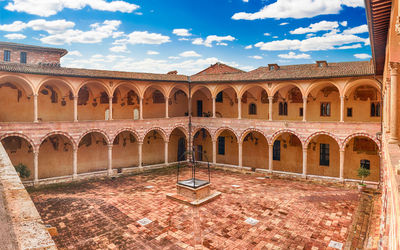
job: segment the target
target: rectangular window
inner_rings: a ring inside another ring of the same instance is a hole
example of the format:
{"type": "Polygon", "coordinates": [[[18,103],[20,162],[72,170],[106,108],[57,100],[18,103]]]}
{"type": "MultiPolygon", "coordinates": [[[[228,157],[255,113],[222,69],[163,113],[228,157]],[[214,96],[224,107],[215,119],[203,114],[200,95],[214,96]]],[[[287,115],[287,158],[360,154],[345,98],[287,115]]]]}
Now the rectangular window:
{"type": "Polygon", "coordinates": [[[299,116],[301,116],[302,118],[303,114],[303,108],[301,108],[303,107],[299,108],[299,116]]]}
{"type": "Polygon", "coordinates": [[[273,160],[280,161],[280,141],[278,140],[276,140],[273,145],[273,160]]]}
{"type": "Polygon", "coordinates": [[[219,136],[218,139],[218,154],[221,155],[225,155],[225,137],[219,136]]]}
{"type": "Polygon", "coordinates": [[[279,105],[279,115],[282,116],[287,116],[288,114],[288,106],[287,102],[280,102],[279,105]]]}
{"type": "Polygon", "coordinates": [[[369,116],[374,117],[380,117],[380,103],[378,102],[372,102],[370,108],[371,106],[370,113],[371,115],[369,116]]]}
{"type": "Polygon", "coordinates": [[[218,93],[216,97],[216,101],[215,99],[216,102],[223,103],[223,92],[222,91],[218,93]]]}
{"type": "Polygon", "coordinates": [[[347,117],[352,117],[352,108],[347,108],[347,117]]]}
{"type": "Polygon", "coordinates": [[[20,55],[20,63],[22,63],[26,64],[27,62],[27,52],[21,52],[20,55]]]}
{"type": "Polygon", "coordinates": [[[320,166],[329,166],[329,144],[322,144],[321,142],[320,147],[320,166]]]}
{"type": "Polygon", "coordinates": [[[4,61],[10,61],[11,52],[8,50],[4,50],[4,61]]]}
{"type": "Polygon", "coordinates": [[[320,116],[322,116],[329,117],[331,113],[331,107],[330,103],[326,102],[322,102],[324,103],[321,103],[320,110],[320,116]]]}

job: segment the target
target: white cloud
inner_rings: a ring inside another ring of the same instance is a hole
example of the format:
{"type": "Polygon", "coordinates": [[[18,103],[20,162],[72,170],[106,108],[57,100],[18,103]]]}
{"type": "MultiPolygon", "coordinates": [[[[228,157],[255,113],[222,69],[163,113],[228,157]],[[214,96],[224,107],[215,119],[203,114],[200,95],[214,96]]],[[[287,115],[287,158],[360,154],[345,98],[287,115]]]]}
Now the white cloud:
{"type": "Polygon", "coordinates": [[[271,34],[266,32],[265,34],[264,32],[264,36],[270,36],[271,34]]]}
{"type": "Polygon", "coordinates": [[[14,33],[10,34],[7,34],[3,36],[10,40],[18,40],[25,39],[26,37],[25,35],[18,33],[14,33]]]}
{"type": "Polygon", "coordinates": [[[122,21],[114,20],[105,20],[102,24],[96,23],[90,25],[91,29],[92,30],[86,31],[70,29],[66,30],[61,33],[57,33],[42,37],[40,41],[47,44],[58,45],[76,43],[99,43],[104,39],[112,36],[114,32],[118,28],[122,21]]]}
{"type": "Polygon", "coordinates": [[[355,45],[350,45],[338,47],[337,49],[348,49],[361,48],[362,47],[361,44],[353,44],[355,45]]]}
{"type": "Polygon", "coordinates": [[[133,44],[131,45],[138,44],[157,44],[157,45],[165,43],[170,42],[170,40],[169,36],[165,36],[161,34],[157,33],[150,33],[147,31],[135,31],[129,34],[128,34],[126,39],[121,39],[114,42],[114,44],[133,44]]]}
{"type": "Polygon", "coordinates": [[[344,21],[340,22],[341,27],[342,26],[345,27],[349,24],[348,23],[347,21],[344,21]]]}
{"type": "Polygon", "coordinates": [[[368,27],[365,23],[364,25],[362,25],[348,29],[343,31],[343,34],[359,34],[368,32],[368,27]]]}
{"type": "Polygon", "coordinates": [[[281,23],[278,25],[283,26],[289,24],[288,22],[284,22],[282,23],[281,23]]]}
{"type": "Polygon", "coordinates": [[[289,52],[288,54],[279,54],[278,57],[286,59],[309,59],[311,58],[309,54],[301,53],[303,54],[297,54],[293,52],[289,52]]]}
{"type": "Polygon", "coordinates": [[[180,59],[180,57],[174,56],[169,56],[168,58],[173,60],[180,59]]]}
{"type": "Polygon", "coordinates": [[[174,29],[172,33],[178,36],[183,36],[185,37],[193,35],[189,32],[191,31],[187,29],[183,29],[184,28],[180,29],[174,29]]]}
{"type": "Polygon", "coordinates": [[[329,21],[319,21],[321,22],[311,24],[307,27],[303,28],[305,27],[298,28],[292,31],[290,31],[290,34],[299,34],[314,33],[320,31],[325,31],[332,30],[338,27],[340,27],[339,26],[338,22],[334,21],[333,22],[329,21]]]}
{"type": "Polygon", "coordinates": [[[188,41],[190,39],[183,37],[182,37],[177,40],[181,41],[188,41]]]}
{"type": "Polygon", "coordinates": [[[75,22],[67,21],[63,19],[59,20],[47,21],[43,19],[34,19],[36,20],[32,20],[27,23],[20,21],[14,21],[13,23],[9,24],[0,25],[0,30],[5,31],[14,32],[18,32],[23,30],[27,28],[30,28],[36,31],[45,31],[50,34],[60,33],[65,31],[65,30],[73,28],[75,26],[75,22]]]}
{"type": "Polygon", "coordinates": [[[250,1],[248,0],[242,0],[242,1],[247,3],[248,2],[250,1]]]}
{"type": "Polygon", "coordinates": [[[125,53],[129,52],[127,48],[126,44],[121,44],[123,45],[117,45],[110,48],[109,50],[113,52],[118,53],[125,52],[125,53]]]}
{"type": "Polygon", "coordinates": [[[249,56],[249,58],[252,58],[258,60],[263,59],[263,57],[258,55],[254,55],[256,56],[249,56]]]}
{"type": "Polygon", "coordinates": [[[354,58],[355,57],[359,59],[367,59],[372,57],[370,55],[365,53],[360,53],[362,54],[354,54],[354,58]]]}
{"type": "Polygon", "coordinates": [[[75,10],[79,10],[84,8],[88,6],[95,10],[117,12],[130,13],[135,10],[140,6],[119,0],[117,1],[93,0],[13,0],[7,4],[5,8],[10,11],[24,12],[30,14],[46,17],[56,14],[66,8],[75,10]]]}
{"type": "Polygon", "coordinates": [[[147,51],[147,55],[158,55],[159,53],[160,52],[149,50],[147,51]]]}
{"type": "Polygon", "coordinates": [[[197,38],[192,41],[192,44],[199,45],[203,45],[207,47],[212,47],[212,43],[214,42],[218,42],[215,44],[219,45],[223,45],[226,46],[227,44],[221,41],[232,41],[236,39],[234,37],[229,35],[227,36],[220,36],[214,35],[210,35],[204,40],[201,38],[197,38]]]}
{"type": "Polygon", "coordinates": [[[201,57],[201,55],[194,51],[186,51],[181,53],[180,52],[179,56],[184,57],[201,57]]]}
{"type": "Polygon", "coordinates": [[[244,48],[246,49],[252,49],[254,47],[251,45],[249,45],[244,48]]]}
{"type": "Polygon", "coordinates": [[[342,6],[355,7],[363,7],[362,0],[328,0],[330,1],[322,0],[278,0],[275,2],[265,6],[257,12],[253,13],[247,13],[243,12],[235,13],[232,17],[232,19],[237,20],[251,20],[271,18],[277,19],[286,18],[293,18],[297,19],[304,18],[309,18],[320,15],[333,14],[338,14],[342,10],[342,6]]]}
{"type": "Polygon", "coordinates": [[[354,35],[350,35],[331,33],[324,34],[326,35],[315,37],[310,37],[303,40],[296,40],[298,39],[290,40],[287,39],[283,40],[273,41],[265,43],[261,42],[255,44],[255,47],[258,47],[262,50],[272,51],[283,50],[289,50],[312,51],[318,51],[323,50],[336,49],[340,46],[360,42],[365,42],[365,39],[359,37],[354,35]]]}
{"type": "Polygon", "coordinates": [[[277,36],[273,36],[274,37],[271,37],[275,39],[279,37],[277,36]]]}
{"type": "Polygon", "coordinates": [[[70,56],[74,56],[81,57],[82,55],[79,51],[75,50],[73,51],[69,51],[67,55],[70,56]]]}

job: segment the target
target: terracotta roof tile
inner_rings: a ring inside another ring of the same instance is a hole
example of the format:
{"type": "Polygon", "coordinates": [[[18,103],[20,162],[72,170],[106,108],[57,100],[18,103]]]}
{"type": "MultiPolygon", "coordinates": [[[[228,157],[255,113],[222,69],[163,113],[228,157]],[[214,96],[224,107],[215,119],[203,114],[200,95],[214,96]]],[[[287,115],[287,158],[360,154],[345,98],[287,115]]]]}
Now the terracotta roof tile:
{"type": "Polygon", "coordinates": [[[33,45],[22,44],[18,43],[4,42],[0,41],[0,47],[6,47],[11,48],[9,47],[16,48],[32,50],[36,50],[52,52],[59,53],[61,57],[67,54],[69,52],[65,49],[48,47],[45,47],[33,45]]]}
{"type": "Polygon", "coordinates": [[[206,75],[223,74],[242,73],[246,72],[222,63],[217,62],[217,63],[214,64],[194,75],[206,75]]]}

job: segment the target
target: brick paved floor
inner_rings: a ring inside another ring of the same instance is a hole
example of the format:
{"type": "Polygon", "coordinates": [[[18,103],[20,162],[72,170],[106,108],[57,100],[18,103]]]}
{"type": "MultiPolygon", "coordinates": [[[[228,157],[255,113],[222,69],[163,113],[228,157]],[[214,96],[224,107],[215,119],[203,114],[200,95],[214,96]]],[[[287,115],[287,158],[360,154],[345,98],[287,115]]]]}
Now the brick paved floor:
{"type": "Polygon", "coordinates": [[[220,198],[197,209],[166,199],[166,193],[175,192],[176,175],[174,171],[165,171],[120,178],[113,180],[98,181],[39,190],[31,192],[31,196],[45,223],[57,227],[59,235],[53,238],[60,249],[191,249],[195,248],[224,249],[326,249],[331,240],[345,243],[354,213],[358,204],[358,192],[355,190],[282,179],[257,179],[258,176],[213,170],[212,175],[212,186],[223,194],[220,198]],[[153,222],[142,227],[137,221],[146,217],[153,222]],[[249,216],[260,222],[253,226],[244,222],[249,216]]]}

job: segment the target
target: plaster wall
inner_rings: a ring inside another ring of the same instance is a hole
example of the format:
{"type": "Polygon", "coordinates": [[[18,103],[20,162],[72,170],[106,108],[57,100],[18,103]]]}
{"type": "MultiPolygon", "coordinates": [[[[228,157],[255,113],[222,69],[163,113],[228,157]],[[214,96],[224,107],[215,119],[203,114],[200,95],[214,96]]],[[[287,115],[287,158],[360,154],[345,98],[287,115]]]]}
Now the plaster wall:
{"type": "MultiPolygon", "coordinates": [[[[321,135],[314,137],[311,141],[308,146],[307,155],[307,174],[316,175],[328,176],[333,177],[338,177],[340,176],[339,147],[336,141],[332,138],[326,135],[321,135]],[[321,143],[325,144],[329,144],[329,166],[319,166],[320,160],[320,145],[321,143]]],[[[347,165],[345,161],[345,169],[347,165]]]]}

